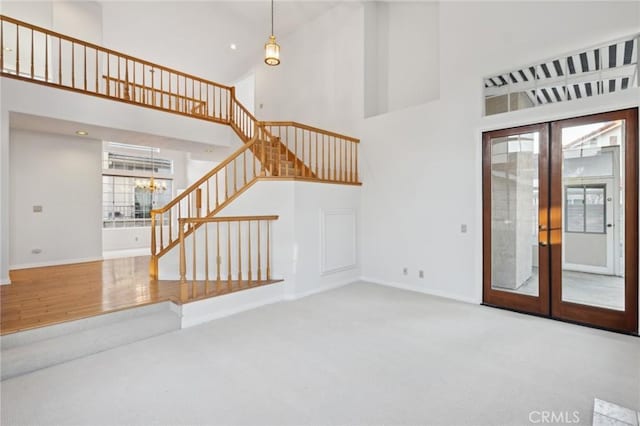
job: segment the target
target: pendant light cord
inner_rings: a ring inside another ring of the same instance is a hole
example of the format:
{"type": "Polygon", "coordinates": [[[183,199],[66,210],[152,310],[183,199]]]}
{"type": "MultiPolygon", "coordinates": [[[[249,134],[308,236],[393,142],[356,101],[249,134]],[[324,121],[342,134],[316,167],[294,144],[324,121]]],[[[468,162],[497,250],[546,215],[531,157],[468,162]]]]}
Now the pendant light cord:
{"type": "Polygon", "coordinates": [[[274,18],[274,0],[271,0],[271,35],[273,36],[274,18]]]}

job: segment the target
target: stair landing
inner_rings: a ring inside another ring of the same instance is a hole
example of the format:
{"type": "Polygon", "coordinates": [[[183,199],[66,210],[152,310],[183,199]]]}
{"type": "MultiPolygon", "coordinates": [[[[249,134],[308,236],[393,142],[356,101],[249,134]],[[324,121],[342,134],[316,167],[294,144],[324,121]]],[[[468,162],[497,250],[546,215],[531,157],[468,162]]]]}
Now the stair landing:
{"type": "Polygon", "coordinates": [[[182,286],[179,281],[155,280],[150,279],[148,269],[150,256],[142,256],[65,265],[16,270],[9,272],[12,284],[0,287],[0,334],[4,335],[17,332],[146,305],[169,301],[181,304],[275,283],[281,280],[202,282],[188,283],[182,286]]]}

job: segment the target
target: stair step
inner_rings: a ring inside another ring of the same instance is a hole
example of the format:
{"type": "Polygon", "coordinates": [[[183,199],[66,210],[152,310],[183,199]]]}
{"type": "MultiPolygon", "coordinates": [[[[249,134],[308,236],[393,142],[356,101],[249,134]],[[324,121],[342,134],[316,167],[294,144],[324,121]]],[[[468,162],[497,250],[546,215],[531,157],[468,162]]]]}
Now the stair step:
{"type": "Polygon", "coordinates": [[[163,302],[160,309],[135,308],[117,312],[57,325],[2,336],[1,367],[1,379],[3,380],[51,366],[172,331],[180,329],[180,317],[170,309],[169,302],[163,302]]]}

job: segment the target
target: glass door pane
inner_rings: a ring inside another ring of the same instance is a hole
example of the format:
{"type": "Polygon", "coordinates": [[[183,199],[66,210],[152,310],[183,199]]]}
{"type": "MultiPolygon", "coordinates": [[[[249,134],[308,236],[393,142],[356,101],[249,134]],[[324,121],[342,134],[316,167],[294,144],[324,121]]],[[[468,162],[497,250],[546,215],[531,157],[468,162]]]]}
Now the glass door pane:
{"type": "Polygon", "coordinates": [[[588,324],[609,329],[631,332],[638,332],[638,108],[629,109],[551,122],[550,187],[550,225],[552,246],[550,255],[551,317],[588,324]]]}
{"type": "Polygon", "coordinates": [[[525,133],[491,139],[491,248],[492,270],[491,289],[535,296],[539,295],[538,238],[539,181],[538,173],[539,153],[539,133],[525,133]]]}
{"type": "Polygon", "coordinates": [[[483,300],[487,304],[541,314],[548,314],[549,275],[548,210],[549,203],[548,180],[549,151],[548,126],[542,125],[529,126],[484,133],[483,138],[483,181],[484,275],[483,300]]]}
{"type": "Polygon", "coordinates": [[[564,230],[562,237],[563,245],[562,282],[562,301],[624,311],[625,307],[624,253],[625,237],[624,232],[625,188],[624,169],[625,149],[621,142],[625,140],[625,120],[608,120],[562,128],[562,184],[565,195],[563,202],[564,230]]]}

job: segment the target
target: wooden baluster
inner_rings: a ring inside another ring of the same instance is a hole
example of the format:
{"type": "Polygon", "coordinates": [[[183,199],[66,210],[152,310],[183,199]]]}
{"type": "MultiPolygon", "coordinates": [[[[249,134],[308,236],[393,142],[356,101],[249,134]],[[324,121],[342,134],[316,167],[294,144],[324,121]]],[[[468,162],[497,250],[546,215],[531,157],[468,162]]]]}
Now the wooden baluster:
{"type": "Polygon", "coordinates": [[[236,194],[238,190],[237,187],[237,169],[236,160],[235,158],[232,162],[233,166],[233,173],[234,191],[234,195],[236,194]]]}
{"type": "Polygon", "coordinates": [[[183,221],[181,218],[178,223],[179,227],[179,233],[180,255],[180,277],[181,283],[186,283],[186,253],[184,241],[185,237],[184,232],[184,226],[183,221]]]}
{"type": "Polygon", "coordinates": [[[106,88],[106,92],[107,96],[111,96],[110,87],[110,82],[111,78],[110,73],[110,55],[107,51],[107,56],[106,60],[107,64],[107,71],[106,88]]]}
{"type": "Polygon", "coordinates": [[[58,84],[61,85],[62,85],[62,59],[61,42],[61,38],[58,38],[59,43],[58,44],[59,51],[58,64],[58,73],[59,71],[58,80],[58,84]]]}
{"type": "Polygon", "coordinates": [[[31,62],[30,67],[30,71],[31,79],[33,79],[35,74],[34,73],[34,31],[35,30],[31,29],[31,50],[30,54],[31,58],[30,57],[31,62]]]}
{"type": "Polygon", "coordinates": [[[266,221],[267,233],[267,239],[266,244],[267,242],[266,252],[267,250],[266,257],[266,279],[269,280],[271,279],[270,260],[270,226],[271,222],[270,221],[266,221]]]}
{"type": "Polygon", "coordinates": [[[355,178],[356,182],[359,182],[358,171],[358,148],[356,145],[355,154],[355,178]]]}
{"type": "Polygon", "coordinates": [[[164,248],[163,228],[164,222],[164,214],[161,214],[160,217],[160,224],[159,228],[160,232],[160,249],[163,250],[164,248]]]}
{"type": "Polygon", "coordinates": [[[117,60],[118,68],[117,79],[118,77],[117,86],[117,97],[120,98],[121,98],[121,88],[122,84],[121,75],[121,60],[120,56],[116,56],[117,60]]]}
{"type": "Polygon", "coordinates": [[[241,261],[242,255],[241,230],[242,222],[238,220],[238,274],[238,281],[241,282],[242,280],[242,259],[241,261]]]}
{"type": "MultiPolygon", "coordinates": [[[[208,234],[208,222],[205,222],[205,251],[204,256],[205,278],[205,287],[204,291],[206,295],[207,294],[209,289],[209,262],[208,245],[209,241],[208,234]]],[[[195,234],[194,232],[194,236],[195,238],[195,234]]]]}
{"type": "Polygon", "coordinates": [[[232,106],[233,101],[234,103],[235,97],[235,87],[231,87],[230,89],[228,103],[229,103],[227,121],[230,123],[234,122],[234,118],[232,114],[233,113],[232,106]]]}
{"type": "Polygon", "coordinates": [[[323,133],[322,138],[322,142],[321,151],[322,156],[321,165],[322,179],[324,180],[326,177],[325,170],[326,166],[325,151],[325,144],[326,146],[325,140],[325,136],[323,133]]]}
{"type": "Polygon", "coordinates": [[[227,279],[229,286],[231,283],[232,276],[231,271],[231,261],[232,263],[231,254],[231,221],[227,222],[227,254],[228,258],[227,265],[227,279]]]}
{"type": "MultiPolygon", "coordinates": [[[[282,163],[282,156],[280,148],[282,144],[282,139],[281,134],[282,126],[278,126],[278,138],[280,143],[278,146],[278,163],[282,163]]],[[[285,138],[286,147],[284,151],[285,153],[285,159],[289,160],[289,138],[285,138]]],[[[282,164],[280,164],[278,168],[278,172],[281,176],[282,174],[282,164]]],[[[289,167],[287,167],[285,162],[286,171],[287,169],[285,176],[288,175],[289,171],[289,167]]]]}
{"type": "Polygon", "coordinates": [[[246,154],[247,150],[243,151],[243,168],[244,186],[248,185],[247,184],[247,169],[246,158],[246,154]]]}
{"type": "Polygon", "coordinates": [[[193,114],[193,110],[195,102],[195,80],[191,78],[192,84],[191,90],[192,88],[191,95],[191,105],[192,107],[190,113],[193,114]]]}
{"type": "Polygon", "coordinates": [[[164,73],[163,75],[163,70],[161,67],[160,72],[160,107],[163,108],[164,108],[164,91],[163,87],[164,87],[163,79],[164,73]]]}
{"type": "Polygon", "coordinates": [[[172,102],[173,95],[172,94],[172,74],[173,73],[169,72],[168,79],[168,109],[171,110],[173,109],[172,102]]]}
{"type": "Polygon", "coordinates": [[[219,180],[218,175],[219,177],[219,172],[217,172],[215,176],[216,182],[215,186],[215,190],[216,210],[219,206],[219,195],[218,197],[219,191],[219,180]]]}
{"type": "MultiPolygon", "coordinates": [[[[302,152],[300,161],[301,163],[301,174],[303,177],[306,176],[306,170],[305,172],[306,167],[305,160],[304,162],[305,156],[305,141],[306,141],[304,129],[301,129],[302,143],[302,152]]],[[[294,128],[294,130],[297,134],[297,129],[294,128]]],[[[298,161],[296,157],[296,162],[298,161]]]]}
{"type": "Polygon", "coordinates": [[[197,279],[197,252],[196,248],[197,238],[196,239],[197,234],[195,226],[196,226],[196,223],[190,223],[190,227],[193,228],[193,232],[191,233],[192,241],[192,279],[194,284],[193,289],[194,287],[194,298],[195,296],[195,282],[197,279]]]}
{"type": "Polygon", "coordinates": [[[333,180],[338,180],[338,141],[334,135],[333,140],[333,180]]]}
{"type": "Polygon", "coordinates": [[[4,20],[0,20],[0,72],[4,72],[4,54],[5,50],[4,41],[4,20]]]}
{"type": "Polygon", "coordinates": [[[221,270],[220,244],[220,222],[216,222],[216,265],[217,269],[216,276],[216,281],[218,284],[221,280],[220,270],[221,270]]]}
{"type": "Polygon", "coordinates": [[[196,191],[195,203],[196,213],[196,217],[201,217],[202,201],[202,192],[201,188],[197,188],[196,191]]]}
{"type": "Polygon", "coordinates": [[[187,217],[190,218],[192,217],[192,204],[193,202],[192,197],[192,193],[189,193],[186,198],[187,198],[187,217]]]}
{"type": "Polygon", "coordinates": [[[152,278],[157,279],[157,261],[158,263],[157,257],[156,232],[156,227],[155,214],[151,212],[151,257],[150,274],[152,278]]]}
{"type": "Polygon", "coordinates": [[[294,145],[295,149],[293,154],[294,160],[294,176],[298,176],[298,162],[297,160],[299,155],[298,148],[298,134],[297,130],[294,126],[293,128],[294,136],[294,145]]]}
{"type": "Polygon", "coordinates": [[[127,101],[131,99],[130,93],[129,74],[129,69],[128,65],[129,61],[128,58],[125,58],[125,82],[123,83],[124,93],[124,97],[127,101]]]}
{"type": "Polygon", "coordinates": [[[261,128],[261,141],[260,139],[261,145],[261,150],[262,168],[261,175],[264,176],[266,175],[266,163],[265,165],[266,159],[266,151],[265,153],[266,145],[265,147],[266,141],[266,135],[264,131],[264,128],[261,128]]]}
{"type": "Polygon", "coordinates": [[[167,242],[171,243],[173,241],[172,226],[172,210],[174,209],[170,208],[168,212],[168,225],[169,241],[167,242]]]}
{"type": "MultiPolygon", "coordinates": [[[[48,51],[49,37],[46,33],[45,36],[45,81],[49,83],[49,61],[48,56],[49,58],[48,51]]],[[[4,69],[3,65],[0,65],[0,69],[4,69]]],[[[0,46],[2,46],[2,41],[0,41],[0,46]]],[[[0,31],[2,31],[1,28],[0,31]]]]}
{"type": "Polygon", "coordinates": [[[16,76],[20,76],[20,64],[19,60],[20,54],[20,29],[18,25],[16,25],[16,65],[16,76]]]}
{"type": "Polygon", "coordinates": [[[262,280],[261,253],[261,222],[259,219],[257,222],[257,280],[260,281],[262,280]]]}
{"type": "Polygon", "coordinates": [[[72,52],[72,68],[71,73],[72,77],[72,88],[75,88],[75,44],[73,41],[71,44],[72,49],[71,54],[72,52]]]}
{"type": "Polygon", "coordinates": [[[229,198],[228,195],[229,178],[228,173],[229,165],[226,165],[224,169],[225,169],[225,180],[224,184],[225,188],[225,201],[229,198]]]}
{"type": "Polygon", "coordinates": [[[320,178],[320,173],[318,173],[318,133],[315,133],[316,137],[314,138],[316,143],[316,170],[315,170],[317,179],[318,178],[320,178]]]}
{"type": "Polygon", "coordinates": [[[248,243],[248,277],[249,285],[251,285],[252,277],[252,269],[251,248],[251,222],[250,219],[247,223],[248,229],[248,239],[247,237],[248,243]]]}
{"type": "Polygon", "coordinates": [[[99,51],[97,49],[93,49],[95,50],[95,92],[99,94],[99,63],[98,59],[99,55],[99,51]]]}
{"type": "Polygon", "coordinates": [[[82,46],[84,47],[83,51],[84,49],[83,55],[84,53],[84,91],[87,91],[87,61],[86,46],[82,46]]]}
{"type": "Polygon", "coordinates": [[[206,216],[209,216],[211,212],[210,205],[210,181],[208,178],[206,181],[206,185],[207,203],[207,212],[206,216]]]}

